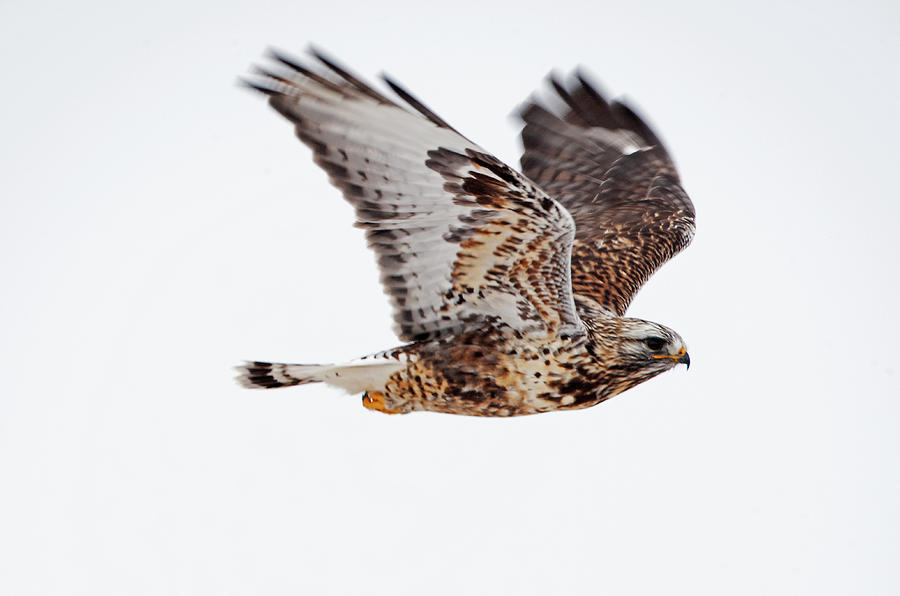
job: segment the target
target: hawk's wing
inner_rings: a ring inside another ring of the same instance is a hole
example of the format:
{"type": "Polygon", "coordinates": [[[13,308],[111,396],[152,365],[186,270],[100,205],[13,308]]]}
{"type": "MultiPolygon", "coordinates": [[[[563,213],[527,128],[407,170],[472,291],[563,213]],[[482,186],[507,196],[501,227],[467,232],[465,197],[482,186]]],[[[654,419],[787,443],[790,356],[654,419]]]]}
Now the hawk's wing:
{"type": "Polygon", "coordinates": [[[665,149],[650,128],[628,107],[617,101],[607,102],[581,74],[568,89],[551,77],[551,83],[562,104],[556,111],[532,98],[519,113],[525,124],[522,133],[524,152],[521,161],[523,172],[570,212],[577,225],[572,257],[572,282],[576,300],[623,315],[634,295],[658,267],[689,244],[694,232],[694,207],[680,184],[677,172],[665,149]]]}
{"type": "Polygon", "coordinates": [[[295,124],[297,136],[313,150],[315,159],[356,210],[357,225],[365,229],[368,242],[377,254],[383,284],[392,301],[396,331],[403,340],[415,341],[444,336],[497,318],[518,330],[573,332],[582,328],[573,303],[569,265],[575,227],[567,211],[533,184],[454,130],[395,83],[387,83],[419,113],[404,109],[316,51],[316,71],[283,56],[272,54],[278,64],[247,83],[270,96],[270,105],[295,124]]]}

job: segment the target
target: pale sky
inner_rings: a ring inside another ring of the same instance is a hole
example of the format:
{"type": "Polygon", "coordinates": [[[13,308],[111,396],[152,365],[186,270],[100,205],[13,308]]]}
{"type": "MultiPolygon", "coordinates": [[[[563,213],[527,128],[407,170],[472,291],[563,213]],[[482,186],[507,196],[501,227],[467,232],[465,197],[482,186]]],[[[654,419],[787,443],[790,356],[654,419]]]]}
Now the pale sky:
{"type": "Polygon", "coordinates": [[[885,594],[900,593],[900,316],[897,312],[900,203],[897,190],[900,5],[891,1],[846,3],[580,2],[524,3],[32,2],[0,2],[0,50],[6,59],[0,129],[0,275],[4,281],[0,312],[0,593],[17,595],[586,594],[885,594]],[[312,41],[367,78],[387,70],[460,131],[511,164],[518,162],[517,125],[508,117],[552,68],[587,67],[613,96],[626,95],[649,118],[672,152],[698,212],[696,241],[651,280],[628,312],[675,328],[688,343],[693,367],[668,373],[592,409],[505,420],[422,414],[390,417],[364,410],[359,399],[319,385],[256,393],[233,384],[231,367],[244,359],[308,362],[344,360],[396,345],[374,261],[346,205],[282,118],[235,82],[270,44],[298,54],[312,41]]]}

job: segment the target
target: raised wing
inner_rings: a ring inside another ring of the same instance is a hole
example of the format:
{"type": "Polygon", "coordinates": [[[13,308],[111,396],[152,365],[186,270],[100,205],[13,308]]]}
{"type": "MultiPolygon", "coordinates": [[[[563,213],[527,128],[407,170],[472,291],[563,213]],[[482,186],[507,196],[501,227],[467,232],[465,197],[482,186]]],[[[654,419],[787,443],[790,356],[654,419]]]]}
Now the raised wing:
{"type": "Polygon", "coordinates": [[[550,332],[576,331],[581,328],[572,297],[569,265],[575,225],[567,211],[532,183],[459,134],[407,92],[389,80],[388,84],[419,113],[406,110],[314,50],[316,71],[278,54],[273,54],[276,64],[246,83],[270,96],[270,105],[295,124],[297,136],[313,150],[315,159],[356,210],[357,225],[365,229],[368,243],[376,251],[383,284],[394,308],[395,329],[402,340],[419,341],[451,334],[498,319],[517,329],[550,332]]]}
{"type": "Polygon", "coordinates": [[[667,152],[651,129],[628,107],[617,101],[609,102],[579,73],[568,89],[553,77],[550,82],[562,105],[554,110],[532,97],[519,112],[525,124],[522,133],[524,151],[521,161],[523,172],[570,212],[577,225],[572,258],[572,282],[576,300],[585,308],[601,308],[623,315],[634,295],[658,267],[688,245],[693,235],[695,214],[692,203],[680,184],[677,172],[667,152]]]}

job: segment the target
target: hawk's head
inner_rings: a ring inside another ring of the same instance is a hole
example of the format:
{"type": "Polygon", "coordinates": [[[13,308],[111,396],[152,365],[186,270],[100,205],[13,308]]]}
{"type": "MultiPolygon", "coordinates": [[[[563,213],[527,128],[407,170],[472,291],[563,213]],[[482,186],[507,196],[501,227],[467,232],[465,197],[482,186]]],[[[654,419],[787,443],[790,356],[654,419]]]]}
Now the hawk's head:
{"type": "Polygon", "coordinates": [[[675,331],[662,325],[636,318],[616,318],[598,323],[598,327],[615,326],[615,330],[599,329],[600,333],[592,333],[592,338],[598,347],[595,354],[604,372],[608,377],[606,397],[611,397],[674,367],[678,364],[691,365],[684,341],[675,331]]]}

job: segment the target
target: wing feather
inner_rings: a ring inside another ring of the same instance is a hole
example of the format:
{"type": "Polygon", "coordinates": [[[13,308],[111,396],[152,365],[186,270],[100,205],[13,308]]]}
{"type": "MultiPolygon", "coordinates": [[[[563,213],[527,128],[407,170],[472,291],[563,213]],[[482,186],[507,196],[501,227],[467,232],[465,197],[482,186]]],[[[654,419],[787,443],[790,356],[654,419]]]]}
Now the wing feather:
{"type": "Polygon", "coordinates": [[[623,315],[636,292],[661,265],[689,244],[694,232],[694,207],[681,185],[674,164],[657,136],[630,108],[617,101],[607,102],[583,74],[578,73],[569,88],[552,76],[549,83],[564,105],[555,111],[534,97],[521,108],[520,115],[525,124],[521,134],[524,147],[521,163],[523,172],[570,211],[577,227],[572,258],[572,288],[580,303],[623,315]]]}
{"type": "Polygon", "coordinates": [[[270,105],[295,124],[296,136],[312,149],[314,159],[355,208],[358,226],[365,229],[368,244],[376,252],[382,282],[394,308],[395,329],[403,340],[416,341],[450,335],[495,319],[515,328],[535,332],[575,332],[581,329],[571,290],[570,263],[575,227],[569,212],[535,185],[458,133],[412,95],[390,80],[389,85],[419,113],[404,109],[316,50],[317,67],[309,67],[280,53],[273,53],[277,65],[260,71],[248,84],[270,96],[270,105]]]}

